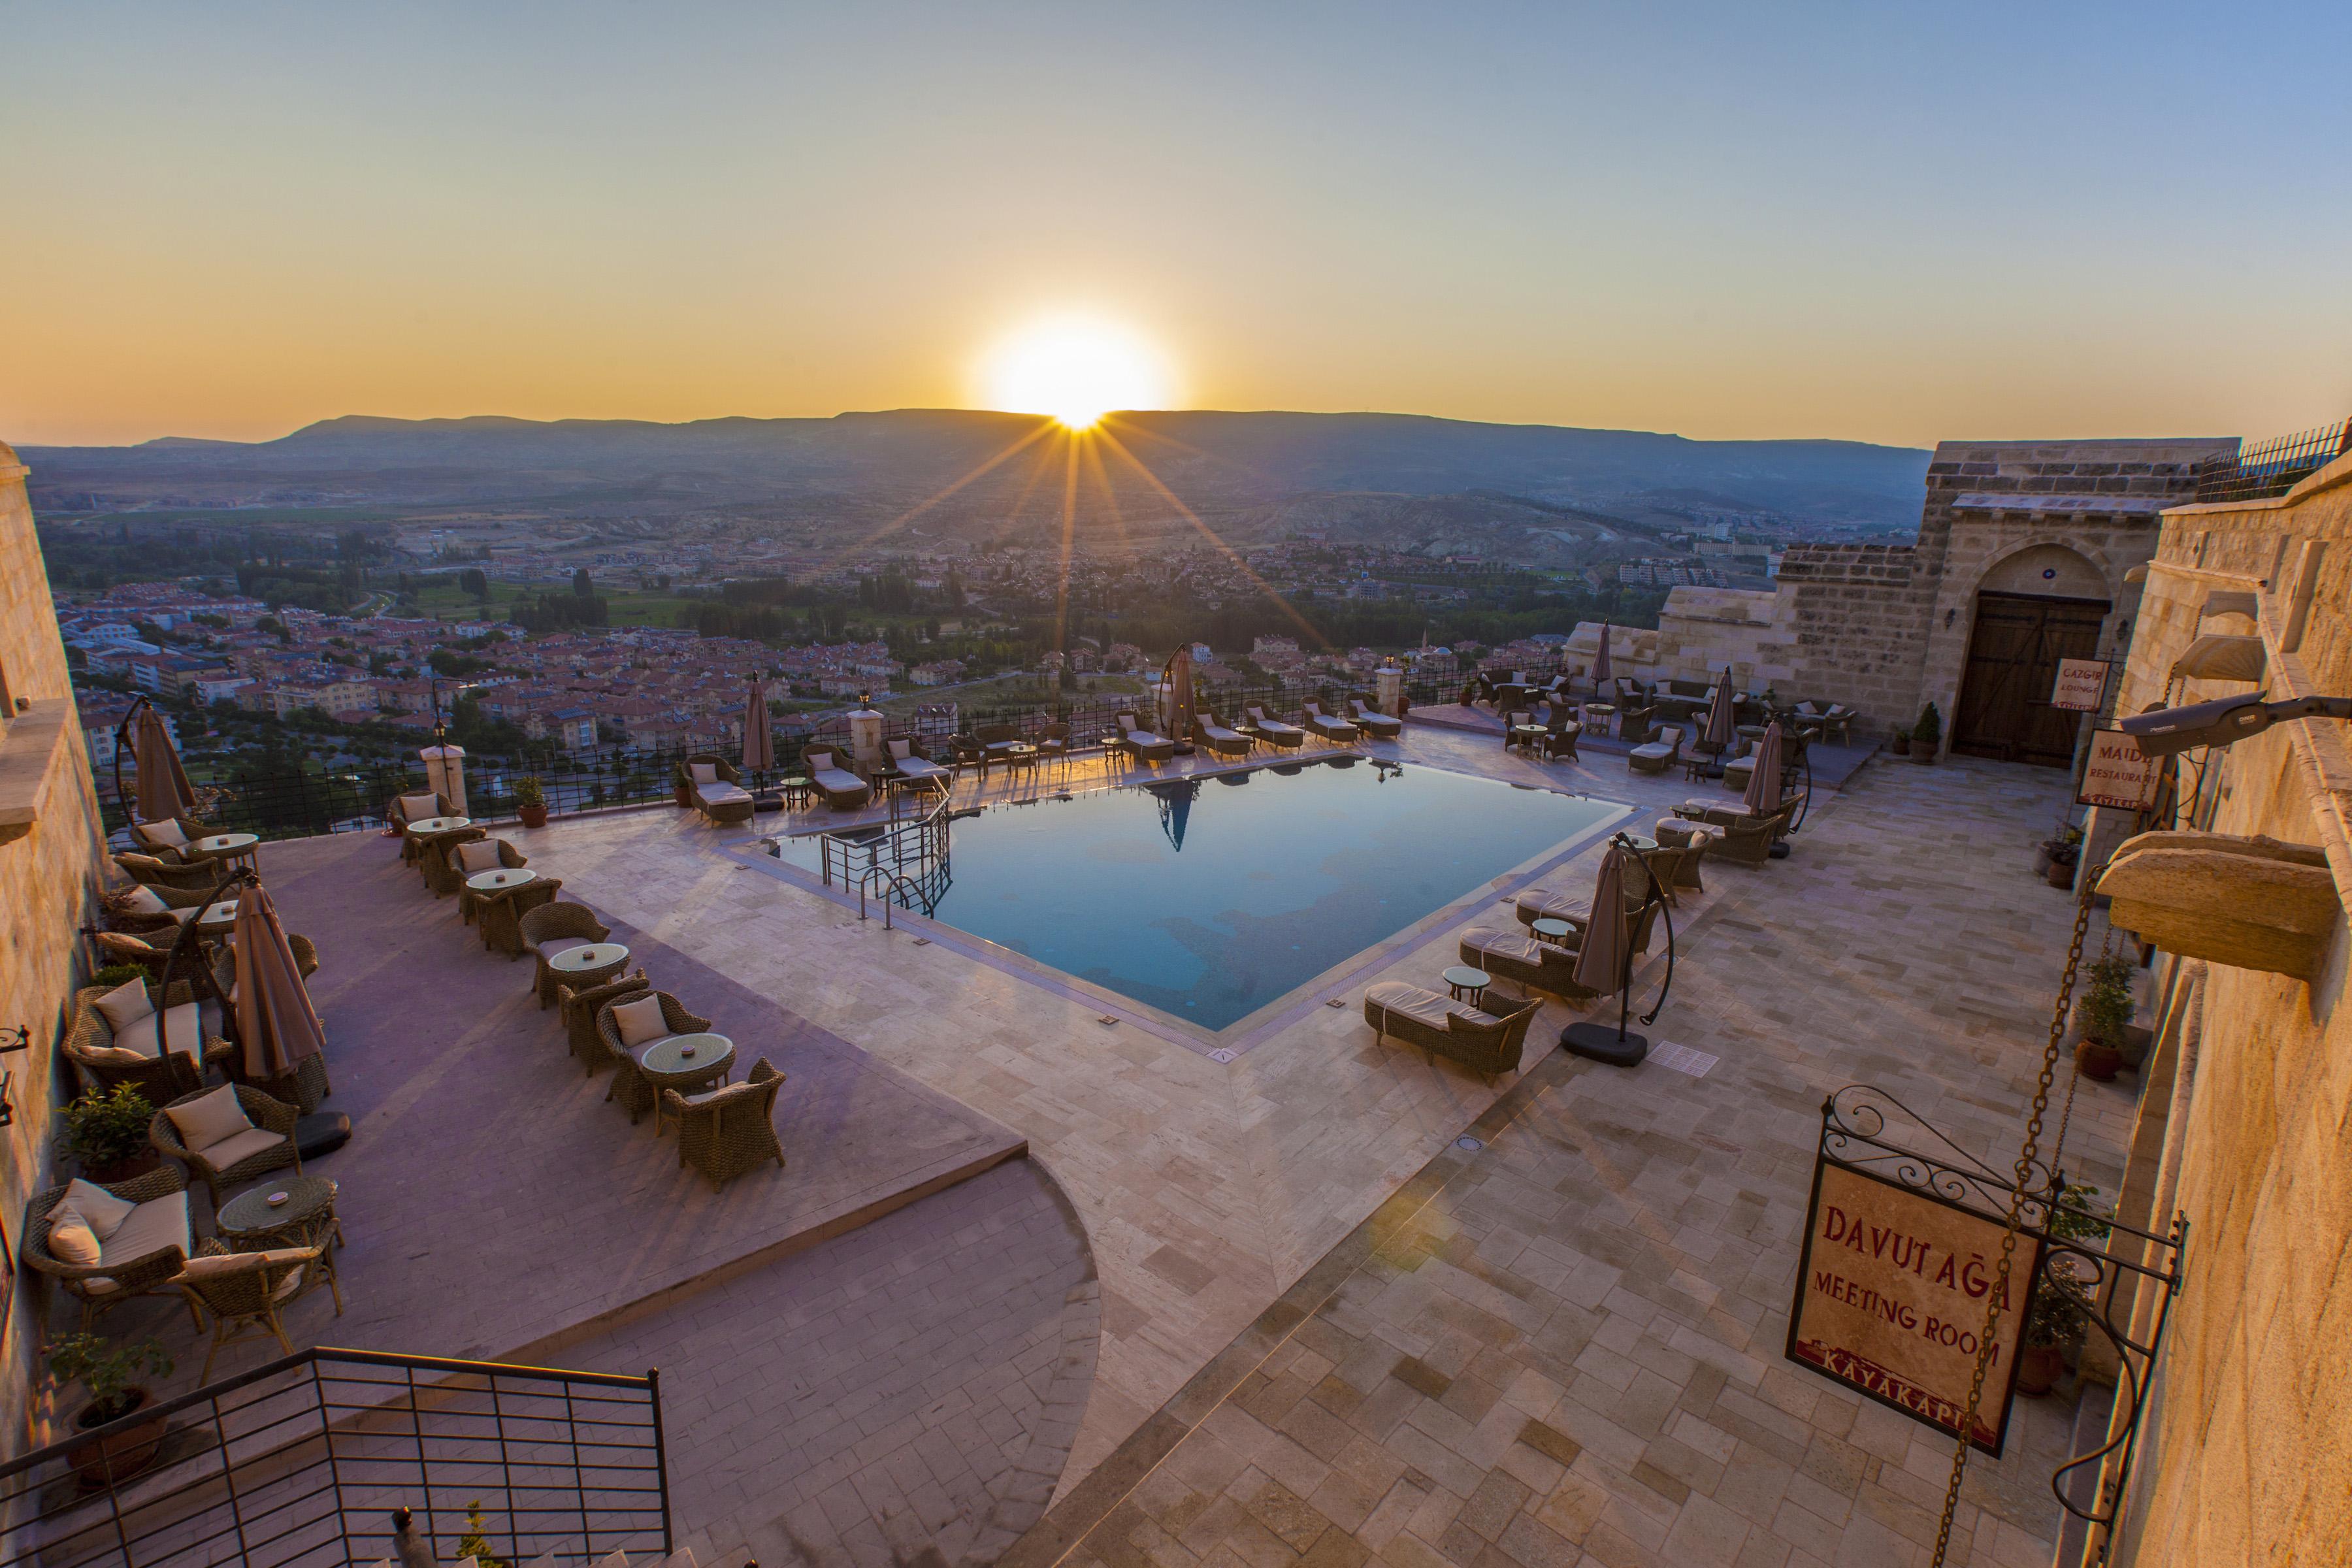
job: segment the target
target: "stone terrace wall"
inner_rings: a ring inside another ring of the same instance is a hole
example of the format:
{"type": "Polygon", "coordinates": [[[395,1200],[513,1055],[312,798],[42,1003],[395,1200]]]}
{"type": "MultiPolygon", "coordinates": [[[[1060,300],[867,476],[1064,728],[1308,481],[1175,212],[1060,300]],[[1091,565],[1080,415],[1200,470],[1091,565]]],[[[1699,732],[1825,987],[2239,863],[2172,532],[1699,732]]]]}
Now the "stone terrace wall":
{"type": "MultiPolygon", "coordinates": [[[[2212,966],[2203,993],[2201,1047],[2192,1073],[2175,1071],[2169,1100],[2174,1156],[2126,1182],[2126,1202],[2185,1212],[2190,1223],[2184,1288],[2175,1302],[2150,1426],[2132,1483],[2116,1563],[2129,1568],[2352,1562],[2352,1009],[2345,1006],[2348,934],[2339,916],[2323,977],[2312,987],[2286,976],[2212,966]]],[[[2123,701],[2127,710],[2165,698],[2171,663],[2196,631],[2210,595],[2255,591],[2272,694],[2352,689],[2352,459],[2342,459],[2282,500],[2168,510],[2133,641],[2123,701]]],[[[2326,848],[2338,890],[2352,900],[2352,729],[2316,721],[2279,726],[2221,752],[2217,832],[2270,836],[2326,848]]],[[[2250,689],[2210,684],[2179,694],[2187,701],[2250,689]]],[[[2204,628],[2243,631],[2242,619],[2204,628]]]]}
{"type": "MultiPolygon", "coordinates": [[[[70,1077],[56,1050],[79,972],[80,940],[101,860],[97,807],[25,485],[26,468],[0,443],[0,663],[13,711],[0,723],[0,1026],[29,1026],[32,1050],[0,1059],[15,1076],[7,1092],[15,1124],[0,1135],[0,1213],[11,1255],[21,1243],[25,1203],[47,1179],[54,1109],[70,1077]],[[18,831],[26,812],[35,819],[29,831],[18,831]]],[[[5,1441],[13,1453],[39,1440],[40,1403],[34,1398],[33,1358],[53,1293],[21,1268],[16,1277],[0,1351],[0,1408],[8,1412],[5,1441]]]]}
{"type": "Polygon", "coordinates": [[[1887,729],[1908,723],[1916,712],[1927,604],[1918,582],[1918,553],[1912,546],[1824,545],[1792,546],[1783,555],[1780,576],[1796,640],[1798,670],[1790,685],[1803,695],[1847,704],[1862,714],[1866,728],[1887,729]]]}

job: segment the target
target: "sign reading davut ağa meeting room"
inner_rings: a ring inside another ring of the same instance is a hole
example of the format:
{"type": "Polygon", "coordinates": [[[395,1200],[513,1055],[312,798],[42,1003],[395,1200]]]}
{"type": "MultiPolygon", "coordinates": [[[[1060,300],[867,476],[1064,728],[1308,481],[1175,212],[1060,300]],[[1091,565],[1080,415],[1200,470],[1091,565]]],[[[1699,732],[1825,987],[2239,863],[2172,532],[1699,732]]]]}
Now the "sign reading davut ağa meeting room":
{"type": "MultiPolygon", "coordinates": [[[[1961,1166],[1875,1141],[1886,1125],[1880,1109],[1867,1103],[1840,1104],[1855,1092],[1848,1089],[1826,1110],[1786,1352],[1789,1358],[1949,1435],[1960,1432],[1990,1298],[1996,1290],[2005,1215],[1995,1211],[1973,1160],[1961,1166]],[[1840,1121],[1840,1111],[1869,1131],[1862,1132],[1840,1121]]],[[[1969,1440],[1996,1458],[2002,1451],[2025,1303],[2039,1268],[2041,1242],[2030,1227],[2019,1235],[2006,1299],[1969,1440]]]]}

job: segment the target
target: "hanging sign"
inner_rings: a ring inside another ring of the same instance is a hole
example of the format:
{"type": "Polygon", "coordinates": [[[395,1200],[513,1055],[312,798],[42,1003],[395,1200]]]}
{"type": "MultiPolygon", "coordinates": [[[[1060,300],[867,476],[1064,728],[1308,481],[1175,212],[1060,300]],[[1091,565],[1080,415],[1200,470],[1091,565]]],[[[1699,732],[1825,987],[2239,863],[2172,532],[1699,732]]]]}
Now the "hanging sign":
{"type": "Polygon", "coordinates": [[[2161,779],[2161,762],[2146,754],[2135,738],[2117,729],[2101,728],[2092,731],[2077,799],[2078,805],[2140,811],[2148,809],[2154,803],[2161,779]]]}
{"type": "Polygon", "coordinates": [[[2110,669],[2110,661],[2089,659],[2060,658],[2050,705],[2060,710],[2081,711],[2096,711],[2102,707],[2110,669]]]}
{"type": "MultiPolygon", "coordinates": [[[[1874,1148],[1869,1160],[1907,1180],[1857,1167],[1830,1152],[1835,1137],[1826,1136],[1819,1154],[1786,1351],[1787,1357],[1950,1436],[1961,1430],[1990,1297],[1996,1289],[2005,1215],[1965,1205],[1944,1193],[1983,1199],[1984,1190],[1918,1157],[1874,1148]]],[[[2039,1269],[2042,1241],[2028,1228],[2017,1237],[2007,1295],[1969,1438],[1977,1448],[1997,1458],[2002,1451],[2028,1287],[2039,1269]]]]}

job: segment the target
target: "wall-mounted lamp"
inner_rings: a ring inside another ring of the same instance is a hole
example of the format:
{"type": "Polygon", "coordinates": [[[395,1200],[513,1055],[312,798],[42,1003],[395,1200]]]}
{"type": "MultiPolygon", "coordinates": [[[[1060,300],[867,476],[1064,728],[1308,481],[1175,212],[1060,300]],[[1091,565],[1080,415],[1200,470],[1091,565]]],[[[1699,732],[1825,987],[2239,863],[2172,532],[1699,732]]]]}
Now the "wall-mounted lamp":
{"type": "Polygon", "coordinates": [[[1944,620],[1946,629],[1951,628],[1957,618],[1957,607],[1948,607],[1944,620]]]}
{"type": "MultiPolygon", "coordinates": [[[[10,1028],[0,1028],[0,1056],[27,1051],[30,1044],[29,1026],[20,1025],[10,1028]]],[[[13,1070],[0,1072],[0,1129],[13,1125],[13,1106],[8,1098],[13,1087],[13,1070]]]]}

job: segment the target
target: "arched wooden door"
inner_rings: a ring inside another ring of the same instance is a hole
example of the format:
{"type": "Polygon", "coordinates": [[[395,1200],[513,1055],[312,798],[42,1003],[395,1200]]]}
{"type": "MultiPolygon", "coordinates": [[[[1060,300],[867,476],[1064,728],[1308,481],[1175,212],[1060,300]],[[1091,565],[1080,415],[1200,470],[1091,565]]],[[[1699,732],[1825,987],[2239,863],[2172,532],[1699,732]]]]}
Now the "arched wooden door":
{"type": "Polygon", "coordinates": [[[1984,593],[1979,595],[1969,655],[1953,722],[1951,749],[1955,753],[2058,766],[2071,765],[2081,715],[2052,707],[2050,701],[2060,658],[2095,658],[2108,601],[1984,593]]]}

